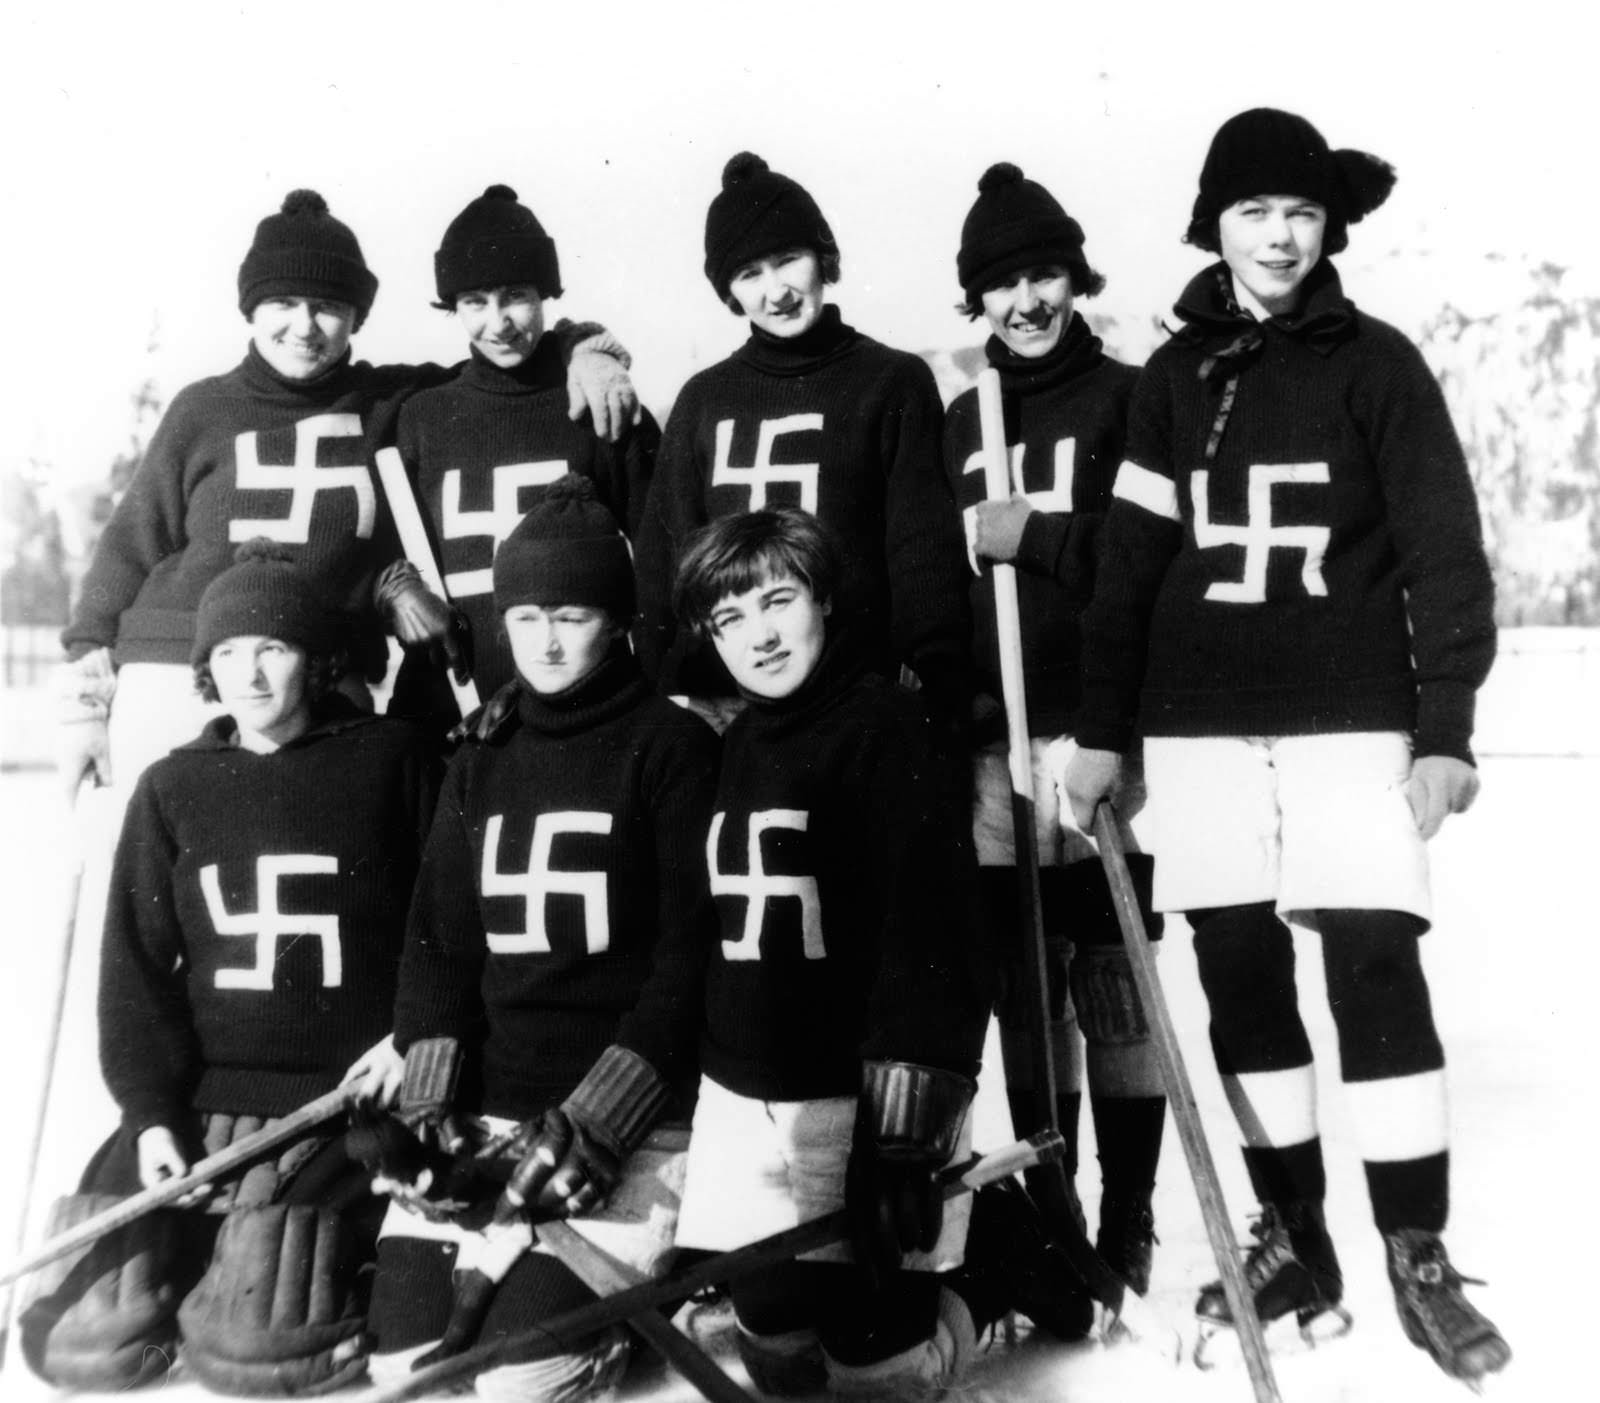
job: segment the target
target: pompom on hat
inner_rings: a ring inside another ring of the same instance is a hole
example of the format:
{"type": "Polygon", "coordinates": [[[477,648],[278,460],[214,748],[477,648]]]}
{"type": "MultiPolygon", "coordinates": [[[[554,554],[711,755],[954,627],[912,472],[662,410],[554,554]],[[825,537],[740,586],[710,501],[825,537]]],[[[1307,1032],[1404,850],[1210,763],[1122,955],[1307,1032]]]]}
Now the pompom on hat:
{"type": "Polygon", "coordinates": [[[963,224],[957,263],[958,281],[971,298],[1022,269],[1042,265],[1083,265],[1084,231],[1042,184],[1026,178],[1019,167],[1006,161],[990,165],[978,182],[978,195],[963,224]]]}
{"type": "Polygon", "coordinates": [[[297,646],[312,656],[327,656],[334,647],[334,622],[314,581],[298,567],[292,554],[277,542],[258,537],[238,547],[234,564],[217,576],[203,592],[198,607],[191,664],[198,666],[208,661],[213,648],[228,639],[243,636],[272,637],[297,646]]]}
{"type": "Polygon", "coordinates": [[[1329,214],[1322,252],[1335,255],[1347,246],[1347,228],[1384,204],[1397,180],[1394,168],[1376,156],[1352,149],[1331,150],[1320,132],[1307,119],[1278,109],[1257,108],[1235,115],[1221,126],[1213,138],[1204,163],[1185,241],[1214,254],[1220,251],[1216,222],[1221,212],[1238,201],[1252,196],[1273,194],[1297,196],[1323,205],[1329,214]]]}
{"type": "Polygon", "coordinates": [[[562,294],[557,247],[529,208],[519,203],[516,191],[505,184],[494,184],[465,206],[447,228],[434,258],[437,292],[440,303],[453,307],[455,298],[467,290],[522,284],[531,284],[542,298],[559,298],[562,294]]]}
{"type": "Polygon", "coordinates": [[[727,301],[731,277],[742,265],[787,248],[806,248],[837,261],[840,252],[831,230],[812,196],[799,183],[770,169],[765,160],[751,152],[739,152],[726,163],[722,176],[722,187],[708,209],[705,230],[705,272],[720,299],[727,301]]]}
{"type": "Polygon", "coordinates": [[[613,513],[597,498],[592,482],[581,474],[569,473],[549,484],[497,550],[493,562],[494,608],[501,613],[523,603],[539,606],[579,605],[604,609],[615,623],[626,625],[635,612],[634,570],[628,543],[613,513]]]}
{"type": "Polygon", "coordinates": [[[247,319],[265,299],[283,296],[315,297],[346,303],[355,308],[357,330],[371,308],[378,288],[378,278],[369,270],[356,237],[349,227],[332,216],[324,198],[314,190],[296,189],[286,196],[279,212],[261,220],[238,273],[239,308],[247,319]]]}

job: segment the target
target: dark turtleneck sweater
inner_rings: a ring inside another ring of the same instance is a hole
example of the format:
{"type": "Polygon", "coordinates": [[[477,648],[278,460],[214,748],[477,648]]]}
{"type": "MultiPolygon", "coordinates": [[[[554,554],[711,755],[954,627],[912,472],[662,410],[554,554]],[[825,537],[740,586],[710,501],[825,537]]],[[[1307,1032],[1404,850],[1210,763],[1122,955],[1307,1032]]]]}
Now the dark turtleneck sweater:
{"type": "MultiPolygon", "coordinates": [[[[1108,357],[1080,315],[1074,314],[1057,345],[1045,356],[1031,359],[1016,355],[997,337],[990,337],[985,353],[1000,375],[1013,489],[1021,489],[1033,506],[1015,558],[1030,732],[1047,737],[1070,731],[1079,696],[1079,619],[1094,584],[1095,544],[1123,453],[1128,402],[1138,371],[1108,357]]],[[[977,392],[974,387],[952,401],[945,420],[945,462],[960,509],[969,522],[986,494],[977,392]]],[[[975,649],[982,686],[998,699],[1001,693],[992,573],[987,563],[970,577],[975,649]]]]}
{"type": "Polygon", "coordinates": [[[514,723],[494,741],[466,746],[455,757],[446,776],[411,910],[395,1017],[396,1048],[428,1036],[456,1036],[468,1054],[459,1101],[463,1108],[525,1120],[568,1094],[609,1044],[619,1041],[651,1062],[667,1081],[682,1087],[692,1080],[701,970],[714,928],[706,886],[703,845],[715,781],[717,739],[704,723],[667,701],[653,697],[623,644],[588,678],[565,693],[544,698],[523,686],[514,723]]]}
{"type": "Polygon", "coordinates": [[[129,803],[114,863],[101,956],[98,1016],[102,1073],[133,1134],[155,1123],[178,1129],[191,1109],[278,1117],[334,1087],[352,1062],[389,1032],[406,909],[438,787],[431,751],[416,728],[359,711],[335,694],[323,700],[308,732],[267,755],[239,749],[231,717],[218,717],[193,741],[153,764],[140,778],[129,803]]]}
{"type": "Polygon", "coordinates": [[[932,373],[918,357],[886,347],[841,322],[837,307],[828,305],[817,325],[799,337],[784,340],[756,330],[732,356],[689,379],[669,415],[637,547],[641,615],[640,654],[647,672],[664,692],[726,697],[735,690],[712,650],[678,631],[671,610],[671,584],[679,555],[694,529],[715,518],[764,506],[803,506],[833,530],[843,546],[843,569],[834,601],[834,619],[873,669],[893,678],[903,663],[915,670],[930,693],[965,719],[969,679],[969,622],[959,521],[939,460],[941,406],[932,373]]]}
{"type": "MultiPolygon", "coordinates": [[[[450,382],[410,397],[399,416],[398,446],[426,516],[451,600],[466,613],[474,633],[475,679],[485,698],[516,675],[510,651],[493,604],[491,567],[495,549],[539,497],[542,487],[570,470],[588,478],[631,539],[642,514],[660,432],[648,414],[616,445],[597,439],[588,420],[576,423],[569,418],[564,352],[555,335],[542,336],[528,360],[513,370],[500,369],[475,351],[450,382]]],[[[420,651],[407,657],[395,689],[400,707],[436,668],[420,651]]],[[[441,676],[432,679],[432,694],[452,713],[450,694],[441,676]]]]}
{"type": "Polygon", "coordinates": [[[1309,274],[1298,312],[1259,324],[1238,308],[1224,264],[1205,270],[1190,283],[1175,309],[1182,325],[1141,374],[1130,408],[1127,450],[1104,531],[1096,592],[1084,619],[1084,697],[1076,737],[1088,747],[1123,749],[1135,722],[1151,736],[1270,735],[1386,730],[1411,731],[1417,756],[1443,754],[1469,760],[1474,698],[1494,656],[1493,597],[1472,485],[1440,388],[1416,348],[1399,331],[1356,310],[1326,260],[1309,274]]]}
{"type": "Polygon", "coordinates": [[[401,396],[448,373],[434,366],[376,366],[347,359],[315,381],[292,381],[274,371],[252,344],[238,368],[188,385],[172,400],[128,488],[100,537],[63,643],[73,658],[99,646],[113,647],[115,662],[188,663],[197,606],[204,588],[231,563],[239,543],[263,534],[286,545],[347,620],[349,641],[362,672],[381,678],[387,650],[370,598],[376,573],[400,552],[386,501],[370,468],[375,449],[389,438],[401,396]]]}
{"type": "Polygon", "coordinates": [[[728,729],[706,853],[721,932],[707,968],[701,1063],[706,1074],[742,1096],[784,1101],[856,1094],[864,1057],[918,1062],[971,1074],[976,1070],[991,993],[988,966],[976,935],[974,856],[933,772],[929,719],[919,700],[864,669],[834,637],[811,675],[793,695],[777,702],[756,698],[728,729]]]}

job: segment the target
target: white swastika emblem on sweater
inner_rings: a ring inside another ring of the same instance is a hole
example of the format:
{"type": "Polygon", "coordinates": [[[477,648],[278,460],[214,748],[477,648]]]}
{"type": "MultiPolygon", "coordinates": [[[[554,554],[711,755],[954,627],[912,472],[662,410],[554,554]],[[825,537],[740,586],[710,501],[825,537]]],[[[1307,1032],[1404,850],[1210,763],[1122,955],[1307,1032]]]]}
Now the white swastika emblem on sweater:
{"type": "Polygon", "coordinates": [[[608,835],[612,830],[613,816],[609,813],[576,811],[540,814],[535,821],[528,868],[525,872],[503,872],[498,869],[498,854],[504,815],[493,815],[486,825],[481,874],[482,895],[521,897],[526,903],[524,930],[516,934],[486,933],[489,951],[500,954],[549,953],[552,948],[545,921],[546,898],[551,895],[575,895],[583,899],[586,949],[592,955],[609,947],[609,915],[605,873],[600,871],[563,871],[550,868],[551,851],[555,838],[564,833],[608,835]]]}
{"type": "Polygon", "coordinates": [[[1305,554],[1300,578],[1308,596],[1326,596],[1328,592],[1321,567],[1331,534],[1328,527],[1274,525],[1272,521],[1272,489],[1279,484],[1316,484],[1329,482],[1329,464],[1319,462],[1281,465],[1252,465],[1249,474],[1247,521],[1241,526],[1222,525],[1211,522],[1208,496],[1209,472],[1196,470],[1192,479],[1196,544],[1202,548],[1239,544],[1245,548],[1244,577],[1236,582],[1216,581],[1209,585],[1205,598],[1220,602],[1257,603],[1265,601],[1269,558],[1272,548],[1300,550],[1305,554]]]}
{"type": "MultiPolygon", "coordinates": [[[[446,540],[485,536],[492,539],[491,556],[521,520],[520,492],[526,487],[545,485],[566,474],[568,467],[563,459],[496,466],[493,470],[493,506],[487,510],[466,510],[461,507],[462,472],[458,469],[447,470],[442,481],[442,533],[446,540]]],[[[492,568],[453,572],[445,576],[445,585],[452,598],[491,593],[493,587],[492,568]]]]}
{"type": "MultiPolygon", "coordinates": [[[[1011,483],[1014,492],[1023,495],[1034,510],[1062,514],[1071,513],[1075,466],[1075,437],[1067,437],[1057,441],[1054,452],[1054,473],[1051,488],[1032,491],[1026,490],[1023,469],[1026,443],[1010,445],[1008,453],[1011,483]]],[[[964,509],[962,513],[970,565],[974,573],[981,573],[975,550],[977,509],[975,504],[964,509]]],[[[984,451],[980,449],[969,456],[964,466],[964,474],[983,474],[985,470],[984,451]]]]}
{"type": "Polygon", "coordinates": [[[774,464],[771,460],[775,441],[782,434],[822,430],[825,417],[820,413],[802,413],[760,422],[756,461],[748,468],[730,464],[734,422],[731,418],[718,421],[715,433],[715,458],[711,480],[711,486],[725,485],[749,488],[749,510],[760,510],[768,505],[767,491],[770,484],[789,483],[800,487],[800,508],[813,515],[817,512],[819,463],[774,464]]]}
{"type": "Polygon", "coordinates": [[[237,488],[290,492],[289,513],[283,518],[233,519],[229,526],[229,541],[242,542],[261,535],[280,542],[306,543],[317,494],[324,491],[352,490],[356,495],[358,517],[355,535],[363,540],[372,537],[376,505],[375,492],[367,466],[324,467],[318,465],[318,444],[324,438],[359,438],[363,432],[359,415],[336,413],[308,417],[295,423],[295,461],[286,465],[260,463],[256,431],[239,434],[235,440],[237,488]]]}
{"type": "Polygon", "coordinates": [[[761,844],[762,834],[771,827],[804,832],[809,824],[807,810],[775,809],[755,812],[750,815],[747,864],[748,876],[721,872],[718,863],[718,847],[726,812],[715,813],[707,842],[711,894],[744,897],[748,901],[742,937],[736,941],[722,941],[723,956],[730,961],[759,959],[760,939],[768,898],[797,898],[801,904],[803,951],[805,959],[825,959],[818,888],[815,877],[771,875],[765,871],[761,844]]]}
{"type": "Polygon", "coordinates": [[[283,876],[338,875],[338,857],[308,854],[260,855],[256,861],[258,911],[228,913],[221,889],[218,864],[207,865],[199,872],[201,888],[214,928],[219,936],[250,938],[255,942],[255,963],[249,967],[217,970],[214,981],[218,989],[245,989],[267,991],[272,990],[278,940],[310,936],[321,943],[323,987],[339,987],[342,982],[342,959],[338,915],[286,914],[279,910],[279,881],[283,876]]]}

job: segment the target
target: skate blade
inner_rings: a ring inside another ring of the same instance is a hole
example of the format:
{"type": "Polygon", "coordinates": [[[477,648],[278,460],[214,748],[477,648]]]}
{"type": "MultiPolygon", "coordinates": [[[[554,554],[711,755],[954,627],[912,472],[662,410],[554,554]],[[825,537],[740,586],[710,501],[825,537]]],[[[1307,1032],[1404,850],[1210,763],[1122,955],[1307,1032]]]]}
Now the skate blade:
{"type": "MultiPolygon", "coordinates": [[[[1341,1305],[1325,1308],[1305,1321],[1292,1314],[1263,1325],[1263,1337],[1269,1356],[1280,1358],[1311,1352],[1347,1335],[1353,1327],[1353,1316],[1341,1305]]],[[[1195,1366],[1203,1371],[1244,1368],[1243,1348],[1238,1334],[1229,1321],[1199,1320],[1192,1356],[1195,1366]]]]}

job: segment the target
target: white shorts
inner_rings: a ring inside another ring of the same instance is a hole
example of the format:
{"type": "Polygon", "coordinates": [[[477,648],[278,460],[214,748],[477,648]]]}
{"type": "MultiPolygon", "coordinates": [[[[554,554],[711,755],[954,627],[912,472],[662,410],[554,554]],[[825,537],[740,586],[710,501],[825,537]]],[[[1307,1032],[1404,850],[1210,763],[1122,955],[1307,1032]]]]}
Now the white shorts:
{"type": "Polygon", "coordinates": [[[1272,901],[1281,916],[1308,921],[1317,909],[1397,910],[1432,919],[1427,853],[1405,793],[1411,765],[1410,739],[1396,731],[1282,737],[1149,737],[1144,742],[1151,840],[1160,857],[1155,869],[1154,906],[1160,911],[1180,911],[1272,901]]]}
{"type": "MultiPolygon", "coordinates": [[[[1090,837],[1077,827],[1064,791],[1065,771],[1079,748],[1070,736],[1031,738],[1030,747],[1036,839],[1041,867],[1063,866],[1097,857],[1097,849],[1090,837]]],[[[1016,866],[1016,856],[1011,803],[1012,793],[1008,747],[1001,741],[974,752],[973,833],[980,866],[1016,866]]],[[[1141,757],[1135,748],[1125,758],[1122,780],[1111,798],[1123,823],[1123,840],[1129,852],[1144,851],[1139,840],[1145,826],[1143,820],[1132,822],[1145,808],[1145,783],[1141,757]]]]}
{"type": "MultiPolygon", "coordinates": [[[[725,1252],[838,1210],[845,1204],[845,1180],[858,1100],[853,1096],[773,1103],[739,1095],[703,1076],[691,1133],[677,1245],[725,1252]]],[[[943,1271],[961,1265],[970,1210],[970,1194],[946,1201],[942,1234],[931,1253],[907,1253],[901,1264],[908,1270],[943,1271]]],[[[840,1243],[803,1256],[801,1260],[851,1262],[849,1245],[840,1243]]],[[[970,1115],[958,1142],[956,1158],[965,1158],[971,1145],[970,1115]]]]}

